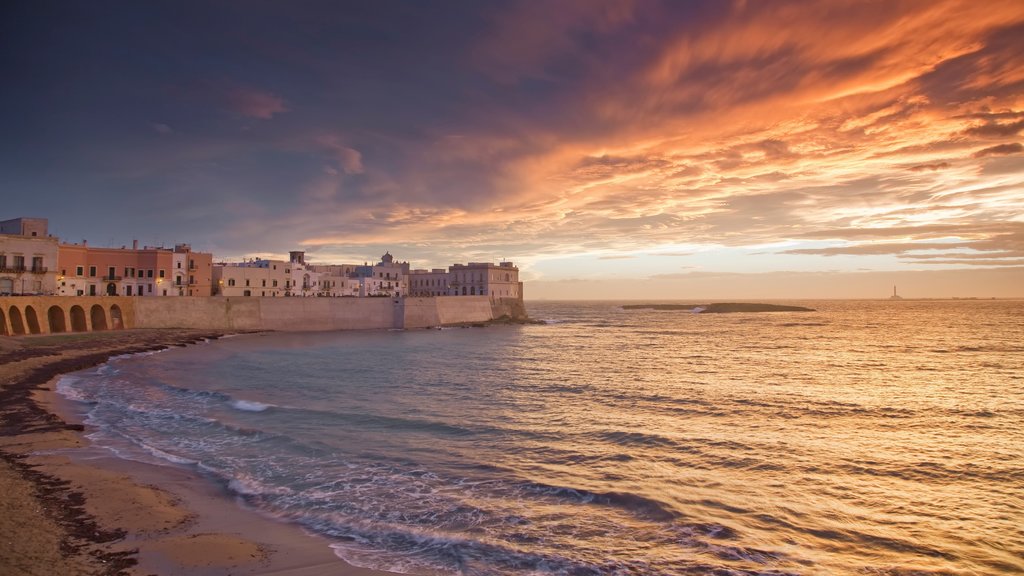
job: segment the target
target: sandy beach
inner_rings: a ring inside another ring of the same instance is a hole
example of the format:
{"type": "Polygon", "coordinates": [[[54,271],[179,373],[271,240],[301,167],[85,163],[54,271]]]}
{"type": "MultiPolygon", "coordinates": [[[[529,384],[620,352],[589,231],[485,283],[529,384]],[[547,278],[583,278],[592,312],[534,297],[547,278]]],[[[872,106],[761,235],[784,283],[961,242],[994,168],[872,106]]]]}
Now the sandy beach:
{"type": "Polygon", "coordinates": [[[0,572],[6,575],[66,575],[273,574],[304,576],[327,574],[367,576],[387,573],[349,566],[334,555],[325,540],[308,535],[299,528],[269,519],[242,508],[217,487],[185,469],[149,465],[117,459],[104,450],[89,447],[86,427],[75,421],[66,401],[53,392],[57,376],[100,364],[112,356],[193,344],[222,336],[217,332],[186,330],[132,330],[125,331],[0,338],[0,492],[0,572]]]}

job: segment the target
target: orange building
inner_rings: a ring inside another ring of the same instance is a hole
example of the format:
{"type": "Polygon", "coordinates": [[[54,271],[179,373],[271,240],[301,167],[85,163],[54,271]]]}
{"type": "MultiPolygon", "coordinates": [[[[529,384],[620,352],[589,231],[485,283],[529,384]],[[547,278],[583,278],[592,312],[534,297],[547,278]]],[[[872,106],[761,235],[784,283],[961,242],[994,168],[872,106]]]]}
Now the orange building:
{"type": "Polygon", "coordinates": [[[212,253],[193,252],[188,244],[180,244],[172,248],[146,246],[140,249],[136,244],[131,248],[109,248],[91,247],[84,242],[80,244],[60,244],[58,254],[57,293],[61,295],[80,296],[112,295],[131,296],[210,296],[212,292],[212,253]]]}

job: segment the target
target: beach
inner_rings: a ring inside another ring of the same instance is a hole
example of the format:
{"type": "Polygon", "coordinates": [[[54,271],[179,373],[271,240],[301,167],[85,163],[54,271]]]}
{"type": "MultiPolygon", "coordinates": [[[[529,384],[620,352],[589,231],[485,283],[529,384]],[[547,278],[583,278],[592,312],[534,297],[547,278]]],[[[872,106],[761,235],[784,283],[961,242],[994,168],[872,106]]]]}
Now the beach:
{"type": "Polygon", "coordinates": [[[283,574],[298,576],[324,573],[363,576],[385,573],[348,566],[334,555],[325,541],[308,535],[298,528],[245,510],[219,490],[188,470],[126,461],[89,445],[86,428],[59,405],[68,403],[54,393],[56,379],[61,375],[101,364],[111,357],[199,343],[223,336],[217,332],[190,330],[133,330],[125,331],[37,336],[0,339],[0,492],[0,571],[7,575],[94,574],[283,574]]]}

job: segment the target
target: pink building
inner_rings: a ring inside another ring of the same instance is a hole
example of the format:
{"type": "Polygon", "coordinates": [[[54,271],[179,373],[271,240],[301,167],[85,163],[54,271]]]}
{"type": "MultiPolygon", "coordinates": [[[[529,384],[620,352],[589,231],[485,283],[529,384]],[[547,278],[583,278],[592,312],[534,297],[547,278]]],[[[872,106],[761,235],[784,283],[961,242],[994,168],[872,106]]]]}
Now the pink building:
{"type": "Polygon", "coordinates": [[[83,244],[59,244],[57,287],[58,294],[76,296],[114,295],[129,296],[210,296],[212,292],[212,254],[193,252],[188,244],[178,244],[174,248],[150,247],[138,248],[137,243],[131,248],[111,248],[93,247],[83,244]]]}

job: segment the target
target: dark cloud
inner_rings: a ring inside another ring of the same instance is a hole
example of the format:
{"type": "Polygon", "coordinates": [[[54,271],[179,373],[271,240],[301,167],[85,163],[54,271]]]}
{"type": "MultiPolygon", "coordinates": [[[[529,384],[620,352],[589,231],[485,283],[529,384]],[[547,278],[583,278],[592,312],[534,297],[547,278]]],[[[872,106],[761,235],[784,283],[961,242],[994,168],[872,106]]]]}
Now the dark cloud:
{"type": "Polygon", "coordinates": [[[1024,151],[1024,146],[1020,143],[1011,143],[1009,144],[1003,144],[990,147],[979,150],[971,156],[975,158],[982,158],[988,156],[1010,155],[1019,153],[1024,151]]]}
{"type": "Polygon", "coordinates": [[[990,122],[974,127],[968,129],[964,132],[969,135],[988,137],[1008,137],[1017,135],[1024,127],[1024,120],[1020,120],[1016,122],[1006,123],[990,122]]]}
{"type": "Polygon", "coordinates": [[[948,162],[938,162],[936,163],[922,164],[910,167],[909,170],[916,172],[927,171],[934,171],[948,168],[952,165],[948,162]]]}

